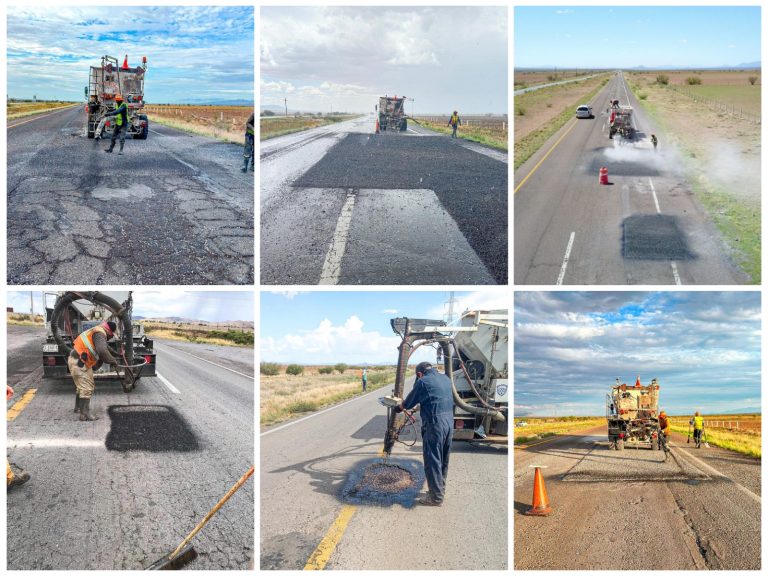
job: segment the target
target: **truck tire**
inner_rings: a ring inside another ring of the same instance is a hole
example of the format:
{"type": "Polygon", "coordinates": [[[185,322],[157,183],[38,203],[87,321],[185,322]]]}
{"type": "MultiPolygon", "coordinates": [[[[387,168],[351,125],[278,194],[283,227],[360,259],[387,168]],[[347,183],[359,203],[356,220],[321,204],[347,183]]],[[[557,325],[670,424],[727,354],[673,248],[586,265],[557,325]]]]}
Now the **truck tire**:
{"type": "Polygon", "coordinates": [[[401,132],[405,132],[407,129],[407,120],[404,119],[401,124],[400,130],[401,132]]]}
{"type": "Polygon", "coordinates": [[[657,438],[651,440],[651,449],[655,451],[660,449],[659,439],[657,438]]]}
{"type": "Polygon", "coordinates": [[[618,439],[616,443],[616,449],[619,451],[623,451],[624,449],[624,440],[622,439],[618,439]]]}
{"type": "Polygon", "coordinates": [[[95,136],[95,130],[90,128],[90,124],[89,122],[89,127],[87,131],[87,135],[88,139],[93,139],[95,136]]]}
{"type": "Polygon", "coordinates": [[[137,117],[141,120],[146,122],[146,124],[141,131],[142,132],[133,137],[135,138],[133,139],[146,140],[148,136],[148,117],[145,115],[140,115],[137,117]]]}

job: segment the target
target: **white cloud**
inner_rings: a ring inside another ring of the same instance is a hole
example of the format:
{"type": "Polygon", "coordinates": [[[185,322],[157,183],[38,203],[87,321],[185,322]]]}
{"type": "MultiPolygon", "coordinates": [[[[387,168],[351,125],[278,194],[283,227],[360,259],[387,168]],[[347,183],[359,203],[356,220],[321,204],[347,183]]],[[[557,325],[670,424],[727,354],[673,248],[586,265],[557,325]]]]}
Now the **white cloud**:
{"type": "Polygon", "coordinates": [[[280,295],[289,300],[293,300],[296,296],[307,293],[302,291],[288,290],[281,291],[271,291],[272,294],[280,295]]]}
{"type": "Polygon", "coordinates": [[[382,313],[385,314],[393,315],[398,313],[398,310],[396,309],[386,309],[382,310],[382,313]]]}

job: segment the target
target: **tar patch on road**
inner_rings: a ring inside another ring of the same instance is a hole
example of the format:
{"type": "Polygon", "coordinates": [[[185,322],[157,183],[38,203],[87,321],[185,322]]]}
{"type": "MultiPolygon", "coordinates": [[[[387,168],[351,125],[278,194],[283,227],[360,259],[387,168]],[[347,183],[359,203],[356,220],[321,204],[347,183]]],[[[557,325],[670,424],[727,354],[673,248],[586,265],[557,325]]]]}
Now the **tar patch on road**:
{"type": "Polygon", "coordinates": [[[342,499],[345,503],[354,504],[388,506],[399,504],[407,508],[412,507],[424,481],[423,467],[416,460],[396,459],[391,458],[386,461],[380,458],[361,462],[351,471],[348,479],[342,491],[342,499]]]}
{"type": "Polygon", "coordinates": [[[470,245],[481,259],[499,284],[507,284],[507,205],[508,191],[507,164],[469,150],[445,137],[380,137],[364,134],[350,134],[335,146],[316,164],[294,183],[295,187],[310,188],[401,189],[429,189],[434,191],[444,208],[454,220],[470,245]]]}
{"type": "Polygon", "coordinates": [[[667,260],[672,261],[693,259],[693,255],[688,248],[687,243],[677,224],[677,220],[675,216],[656,214],[630,216],[623,221],[623,256],[628,259],[645,260],[667,260]]]}
{"type": "Polygon", "coordinates": [[[118,405],[107,408],[111,423],[111,427],[105,442],[107,449],[120,452],[140,451],[149,452],[187,452],[200,450],[199,444],[192,430],[186,421],[171,407],[159,405],[118,405]]]}
{"type": "Polygon", "coordinates": [[[603,155],[605,156],[595,157],[587,169],[587,173],[597,177],[600,167],[607,167],[609,172],[609,176],[650,177],[658,176],[660,172],[659,168],[653,162],[654,158],[642,156],[638,150],[633,149],[627,150],[627,155],[621,155],[621,149],[616,155],[613,149],[609,149],[609,153],[603,155]]]}

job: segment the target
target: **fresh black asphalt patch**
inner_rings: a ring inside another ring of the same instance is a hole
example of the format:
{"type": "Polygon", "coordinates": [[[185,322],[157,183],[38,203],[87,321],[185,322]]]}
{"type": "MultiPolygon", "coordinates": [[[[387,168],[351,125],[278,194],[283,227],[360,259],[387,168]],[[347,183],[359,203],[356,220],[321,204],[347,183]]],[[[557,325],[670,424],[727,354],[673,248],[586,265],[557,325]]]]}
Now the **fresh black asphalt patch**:
{"type": "Polygon", "coordinates": [[[187,423],[172,407],[160,405],[117,405],[108,407],[108,413],[111,423],[111,427],[105,442],[107,449],[120,452],[140,451],[149,452],[187,452],[199,450],[198,442],[193,432],[187,423]]]}
{"type": "Polygon", "coordinates": [[[668,215],[656,214],[633,215],[623,220],[623,256],[628,259],[645,260],[687,260],[693,258],[686,241],[678,226],[676,217],[668,215]]]}
{"type": "Polygon", "coordinates": [[[457,224],[467,241],[489,270],[499,284],[507,284],[507,240],[508,228],[507,215],[508,181],[506,164],[469,150],[445,137],[380,136],[361,134],[350,134],[329,151],[323,158],[294,183],[295,187],[310,188],[401,189],[432,189],[444,208],[457,224]]]}
{"type": "Polygon", "coordinates": [[[587,169],[587,174],[593,174],[597,180],[600,168],[604,167],[608,168],[609,180],[611,176],[617,176],[654,177],[660,174],[659,169],[645,159],[631,160],[621,160],[619,161],[607,159],[602,155],[592,160],[587,169]]]}
{"type": "Polygon", "coordinates": [[[413,506],[425,479],[423,468],[418,461],[411,459],[391,458],[387,460],[376,458],[360,462],[350,473],[347,481],[342,491],[342,499],[346,504],[390,506],[398,503],[407,509],[413,506]]]}

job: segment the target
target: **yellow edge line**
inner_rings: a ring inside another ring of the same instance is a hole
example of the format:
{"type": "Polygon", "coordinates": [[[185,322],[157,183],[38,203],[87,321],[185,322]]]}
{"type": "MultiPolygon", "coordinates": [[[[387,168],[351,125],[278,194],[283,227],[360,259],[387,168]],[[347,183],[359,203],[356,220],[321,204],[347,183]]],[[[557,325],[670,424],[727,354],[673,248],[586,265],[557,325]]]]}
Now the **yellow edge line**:
{"type": "Polygon", "coordinates": [[[342,509],[324,537],[310,557],[303,570],[323,570],[335,548],[341,539],[356,509],[355,505],[344,505],[342,509]]]}
{"type": "Polygon", "coordinates": [[[7,421],[13,421],[23,410],[31,401],[36,393],[37,389],[29,389],[23,396],[23,397],[10,408],[7,413],[7,421]]]}
{"type": "Polygon", "coordinates": [[[515,449],[520,449],[520,450],[535,446],[549,442],[550,442],[557,439],[562,437],[564,435],[557,435],[552,437],[532,444],[518,445],[515,446],[515,449]]]}
{"type": "Polygon", "coordinates": [[[534,167],[526,176],[514,190],[513,194],[517,192],[525,183],[537,170],[541,165],[547,158],[551,153],[559,144],[578,122],[577,120],[573,120],[573,123],[569,129],[558,139],[544,156],[534,167]]]}
{"type": "MultiPolygon", "coordinates": [[[[39,115],[35,115],[33,118],[7,126],[8,129],[15,127],[43,118],[47,117],[61,111],[74,108],[81,105],[79,104],[75,104],[70,106],[58,108],[53,112],[47,114],[39,115]]],[[[13,122],[13,119],[9,120],[13,122]]]]}

